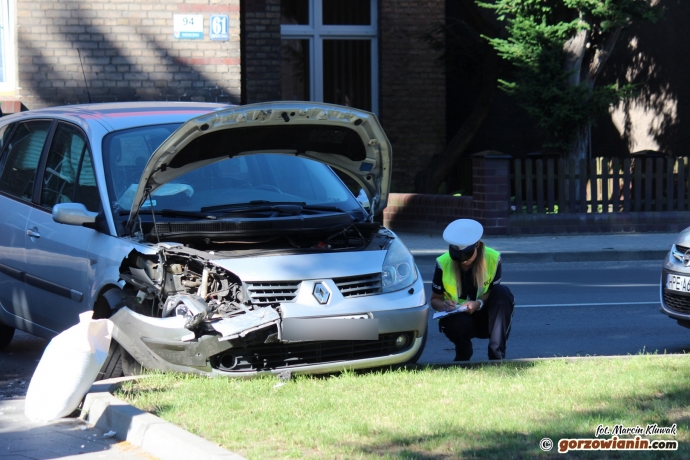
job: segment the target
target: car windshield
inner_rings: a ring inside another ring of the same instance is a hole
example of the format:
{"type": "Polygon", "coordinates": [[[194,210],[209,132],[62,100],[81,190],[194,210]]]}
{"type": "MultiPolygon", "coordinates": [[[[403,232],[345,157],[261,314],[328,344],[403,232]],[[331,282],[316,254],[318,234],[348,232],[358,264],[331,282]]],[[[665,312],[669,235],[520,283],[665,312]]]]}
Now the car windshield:
{"type": "MultiPolygon", "coordinates": [[[[281,154],[262,153],[225,159],[202,167],[182,175],[156,190],[143,206],[142,210],[171,210],[195,212],[211,210],[221,212],[243,204],[254,205],[273,203],[297,203],[309,206],[326,206],[340,209],[346,212],[362,212],[362,208],[345,185],[328,166],[312,160],[281,154]]],[[[178,128],[181,124],[167,124],[119,131],[109,134],[103,141],[104,168],[113,212],[117,215],[130,210],[139,179],[150,156],[163,141],[178,128]]]]}

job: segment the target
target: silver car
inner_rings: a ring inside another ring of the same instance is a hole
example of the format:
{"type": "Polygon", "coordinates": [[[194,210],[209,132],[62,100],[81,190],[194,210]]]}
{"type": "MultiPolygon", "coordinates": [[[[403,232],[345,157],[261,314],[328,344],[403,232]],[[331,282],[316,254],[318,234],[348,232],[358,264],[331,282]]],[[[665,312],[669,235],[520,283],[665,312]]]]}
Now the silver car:
{"type": "Polygon", "coordinates": [[[101,378],[133,373],[142,368],[235,376],[291,371],[321,373],[414,361],[422,352],[426,338],[427,308],[423,283],[412,256],[400,239],[373,219],[386,207],[391,175],[391,147],[375,115],[350,108],[311,102],[278,102],[235,107],[217,104],[152,102],[79,105],[31,111],[0,118],[0,349],[9,343],[16,328],[47,339],[78,322],[78,314],[93,309],[95,319],[108,317],[116,324],[113,344],[101,378]]]}
{"type": "Polygon", "coordinates": [[[677,237],[663,264],[660,289],[661,305],[661,311],[677,321],[679,325],[690,328],[690,227],[681,232],[677,237]]]}

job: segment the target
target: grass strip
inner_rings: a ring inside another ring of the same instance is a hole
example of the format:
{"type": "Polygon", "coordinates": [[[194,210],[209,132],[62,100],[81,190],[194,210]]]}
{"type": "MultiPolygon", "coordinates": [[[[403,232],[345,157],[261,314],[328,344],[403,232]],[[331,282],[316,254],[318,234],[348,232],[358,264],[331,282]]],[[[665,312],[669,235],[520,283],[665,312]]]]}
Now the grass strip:
{"type": "Polygon", "coordinates": [[[641,355],[626,359],[551,360],[523,363],[516,362],[467,368],[455,367],[387,370],[364,373],[347,372],[330,376],[298,376],[286,384],[273,377],[250,379],[211,379],[190,375],[154,374],[150,378],[124,383],[117,396],[140,408],[248,458],[383,458],[400,459],[491,458],[564,458],[557,451],[559,438],[594,438],[597,426],[643,427],[655,423],[662,427],[677,424],[677,435],[641,436],[651,440],[678,440],[678,451],[654,452],[601,451],[597,452],[571,451],[565,456],[573,458],[690,458],[690,356],[641,355]],[[543,452],[538,445],[543,438],[551,438],[556,446],[549,452],[543,452]]]}

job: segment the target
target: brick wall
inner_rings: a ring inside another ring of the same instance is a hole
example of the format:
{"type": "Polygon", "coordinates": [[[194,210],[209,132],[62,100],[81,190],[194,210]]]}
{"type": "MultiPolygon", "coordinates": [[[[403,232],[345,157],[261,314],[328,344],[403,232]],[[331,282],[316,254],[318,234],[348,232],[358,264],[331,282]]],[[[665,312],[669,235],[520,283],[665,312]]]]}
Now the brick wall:
{"type": "Polygon", "coordinates": [[[30,109],[48,106],[88,102],[78,51],[80,51],[91,97],[94,102],[149,100],[198,101],[240,103],[240,21],[239,0],[159,0],[155,2],[128,0],[59,1],[53,0],[17,0],[18,60],[19,73],[17,94],[24,105],[30,109]],[[173,37],[173,16],[177,13],[204,15],[204,38],[200,40],[178,40],[173,37]],[[230,20],[229,41],[210,41],[209,36],[209,16],[214,13],[228,15],[230,20]]]}
{"type": "Polygon", "coordinates": [[[436,58],[440,55],[420,39],[420,35],[433,26],[445,22],[445,0],[430,0],[422,2],[403,2],[396,0],[379,0],[380,32],[380,119],[393,147],[393,191],[398,192],[412,191],[414,186],[414,175],[427,164],[431,156],[441,151],[446,145],[445,132],[445,64],[436,58]]]}
{"type": "Polygon", "coordinates": [[[474,218],[473,203],[473,198],[469,196],[459,196],[412,194],[405,194],[393,193],[389,195],[388,205],[383,214],[383,224],[387,227],[397,230],[428,231],[442,231],[452,221],[462,218],[474,218]]]}
{"type": "Polygon", "coordinates": [[[452,221],[462,218],[472,218],[482,223],[486,235],[509,234],[510,169],[505,156],[496,152],[488,151],[472,155],[474,186],[472,196],[433,195],[421,194],[391,194],[387,207],[384,211],[384,225],[398,230],[441,231],[452,221]]]}

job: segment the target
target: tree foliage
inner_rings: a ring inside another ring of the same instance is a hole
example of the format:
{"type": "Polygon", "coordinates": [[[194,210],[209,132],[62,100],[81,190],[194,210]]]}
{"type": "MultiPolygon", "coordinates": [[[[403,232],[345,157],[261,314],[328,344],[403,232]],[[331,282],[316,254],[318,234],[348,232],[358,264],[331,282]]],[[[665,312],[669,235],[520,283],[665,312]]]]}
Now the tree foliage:
{"type": "Polygon", "coordinates": [[[531,114],[546,136],[545,146],[570,151],[573,156],[581,156],[589,141],[583,138],[594,120],[606,112],[611,105],[632,94],[632,85],[612,85],[596,86],[596,81],[613,48],[622,28],[635,21],[644,20],[655,21],[661,13],[652,0],[496,0],[492,3],[478,2],[481,6],[494,10],[499,20],[506,22],[506,37],[487,37],[488,41],[501,57],[513,64],[514,70],[509,80],[499,80],[500,88],[514,95],[522,106],[531,114]]]}

